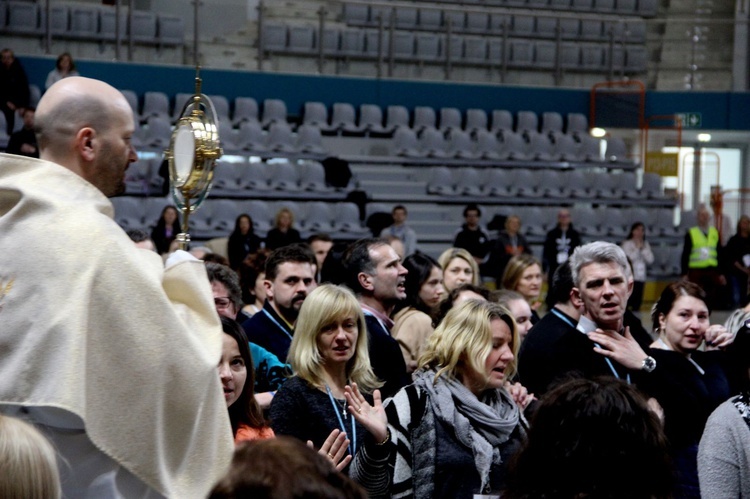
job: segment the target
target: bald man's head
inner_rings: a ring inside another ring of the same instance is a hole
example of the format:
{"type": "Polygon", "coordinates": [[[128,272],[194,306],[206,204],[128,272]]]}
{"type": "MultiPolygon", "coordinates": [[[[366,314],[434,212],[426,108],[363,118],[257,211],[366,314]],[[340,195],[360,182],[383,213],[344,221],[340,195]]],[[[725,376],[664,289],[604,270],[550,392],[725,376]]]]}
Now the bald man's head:
{"type": "Polygon", "coordinates": [[[46,92],[40,101],[36,111],[35,128],[40,149],[40,157],[68,168],[93,184],[109,197],[124,192],[124,174],[130,162],[138,160],[130,141],[134,131],[132,110],[121,92],[101,81],[79,77],[70,77],[59,81],[46,92]]]}

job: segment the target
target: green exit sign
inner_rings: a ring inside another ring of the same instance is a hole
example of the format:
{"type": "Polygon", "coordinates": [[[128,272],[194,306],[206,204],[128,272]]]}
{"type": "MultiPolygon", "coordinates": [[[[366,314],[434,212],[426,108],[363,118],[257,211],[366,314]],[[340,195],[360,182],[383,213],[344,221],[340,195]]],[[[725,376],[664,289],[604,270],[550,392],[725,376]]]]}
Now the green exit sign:
{"type": "Polygon", "coordinates": [[[700,128],[702,123],[702,117],[701,113],[697,112],[691,112],[687,113],[678,113],[677,115],[681,122],[683,128],[700,128]]]}

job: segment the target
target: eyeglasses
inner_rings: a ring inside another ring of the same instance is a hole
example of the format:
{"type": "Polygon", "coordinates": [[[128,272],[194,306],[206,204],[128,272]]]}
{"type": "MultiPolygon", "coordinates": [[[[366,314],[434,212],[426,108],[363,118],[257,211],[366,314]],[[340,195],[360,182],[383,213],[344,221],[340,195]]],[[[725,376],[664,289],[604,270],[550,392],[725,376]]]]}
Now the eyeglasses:
{"type": "Polygon", "coordinates": [[[228,297],[214,297],[214,302],[216,307],[221,309],[225,309],[229,307],[232,303],[231,299],[228,297]]]}

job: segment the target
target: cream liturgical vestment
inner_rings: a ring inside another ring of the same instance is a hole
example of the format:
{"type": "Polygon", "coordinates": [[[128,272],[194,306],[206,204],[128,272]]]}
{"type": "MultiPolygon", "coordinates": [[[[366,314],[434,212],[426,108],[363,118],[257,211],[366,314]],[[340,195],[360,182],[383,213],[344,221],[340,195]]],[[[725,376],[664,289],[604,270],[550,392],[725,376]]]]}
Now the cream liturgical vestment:
{"type": "MultiPolygon", "coordinates": [[[[103,459],[112,461],[160,495],[179,498],[204,498],[230,464],[233,447],[231,428],[216,367],[221,354],[222,332],[203,264],[197,260],[183,261],[165,269],[159,255],[136,247],[113,220],[113,205],[98,189],[74,173],[54,163],[0,153],[0,412],[27,415],[41,427],[70,429],[70,421],[78,421],[83,433],[103,459]]],[[[70,483],[75,483],[77,474],[86,475],[86,459],[77,459],[75,445],[64,449],[58,442],[58,452],[69,462],[61,464],[65,492],[67,469],[70,483]]],[[[94,479],[107,482],[107,475],[94,479]]],[[[128,497],[127,492],[112,495],[128,497]]]]}

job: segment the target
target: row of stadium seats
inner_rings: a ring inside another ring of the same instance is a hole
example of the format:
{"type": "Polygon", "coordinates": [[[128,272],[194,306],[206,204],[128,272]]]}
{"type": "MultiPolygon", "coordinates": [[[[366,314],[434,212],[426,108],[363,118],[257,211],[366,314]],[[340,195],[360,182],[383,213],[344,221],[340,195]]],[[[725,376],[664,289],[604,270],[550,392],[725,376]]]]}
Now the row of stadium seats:
{"type": "MultiPolygon", "coordinates": [[[[60,38],[100,41],[115,41],[118,20],[114,7],[83,3],[55,3],[50,6],[49,27],[51,34],[60,38]]],[[[158,45],[182,45],[184,41],[184,21],[182,17],[137,10],[132,11],[132,24],[128,23],[129,13],[124,7],[119,14],[119,31],[123,40],[132,35],[133,42],[158,45]]],[[[14,1],[1,1],[0,6],[0,30],[12,34],[41,35],[47,32],[47,12],[43,2],[14,1]]]]}

